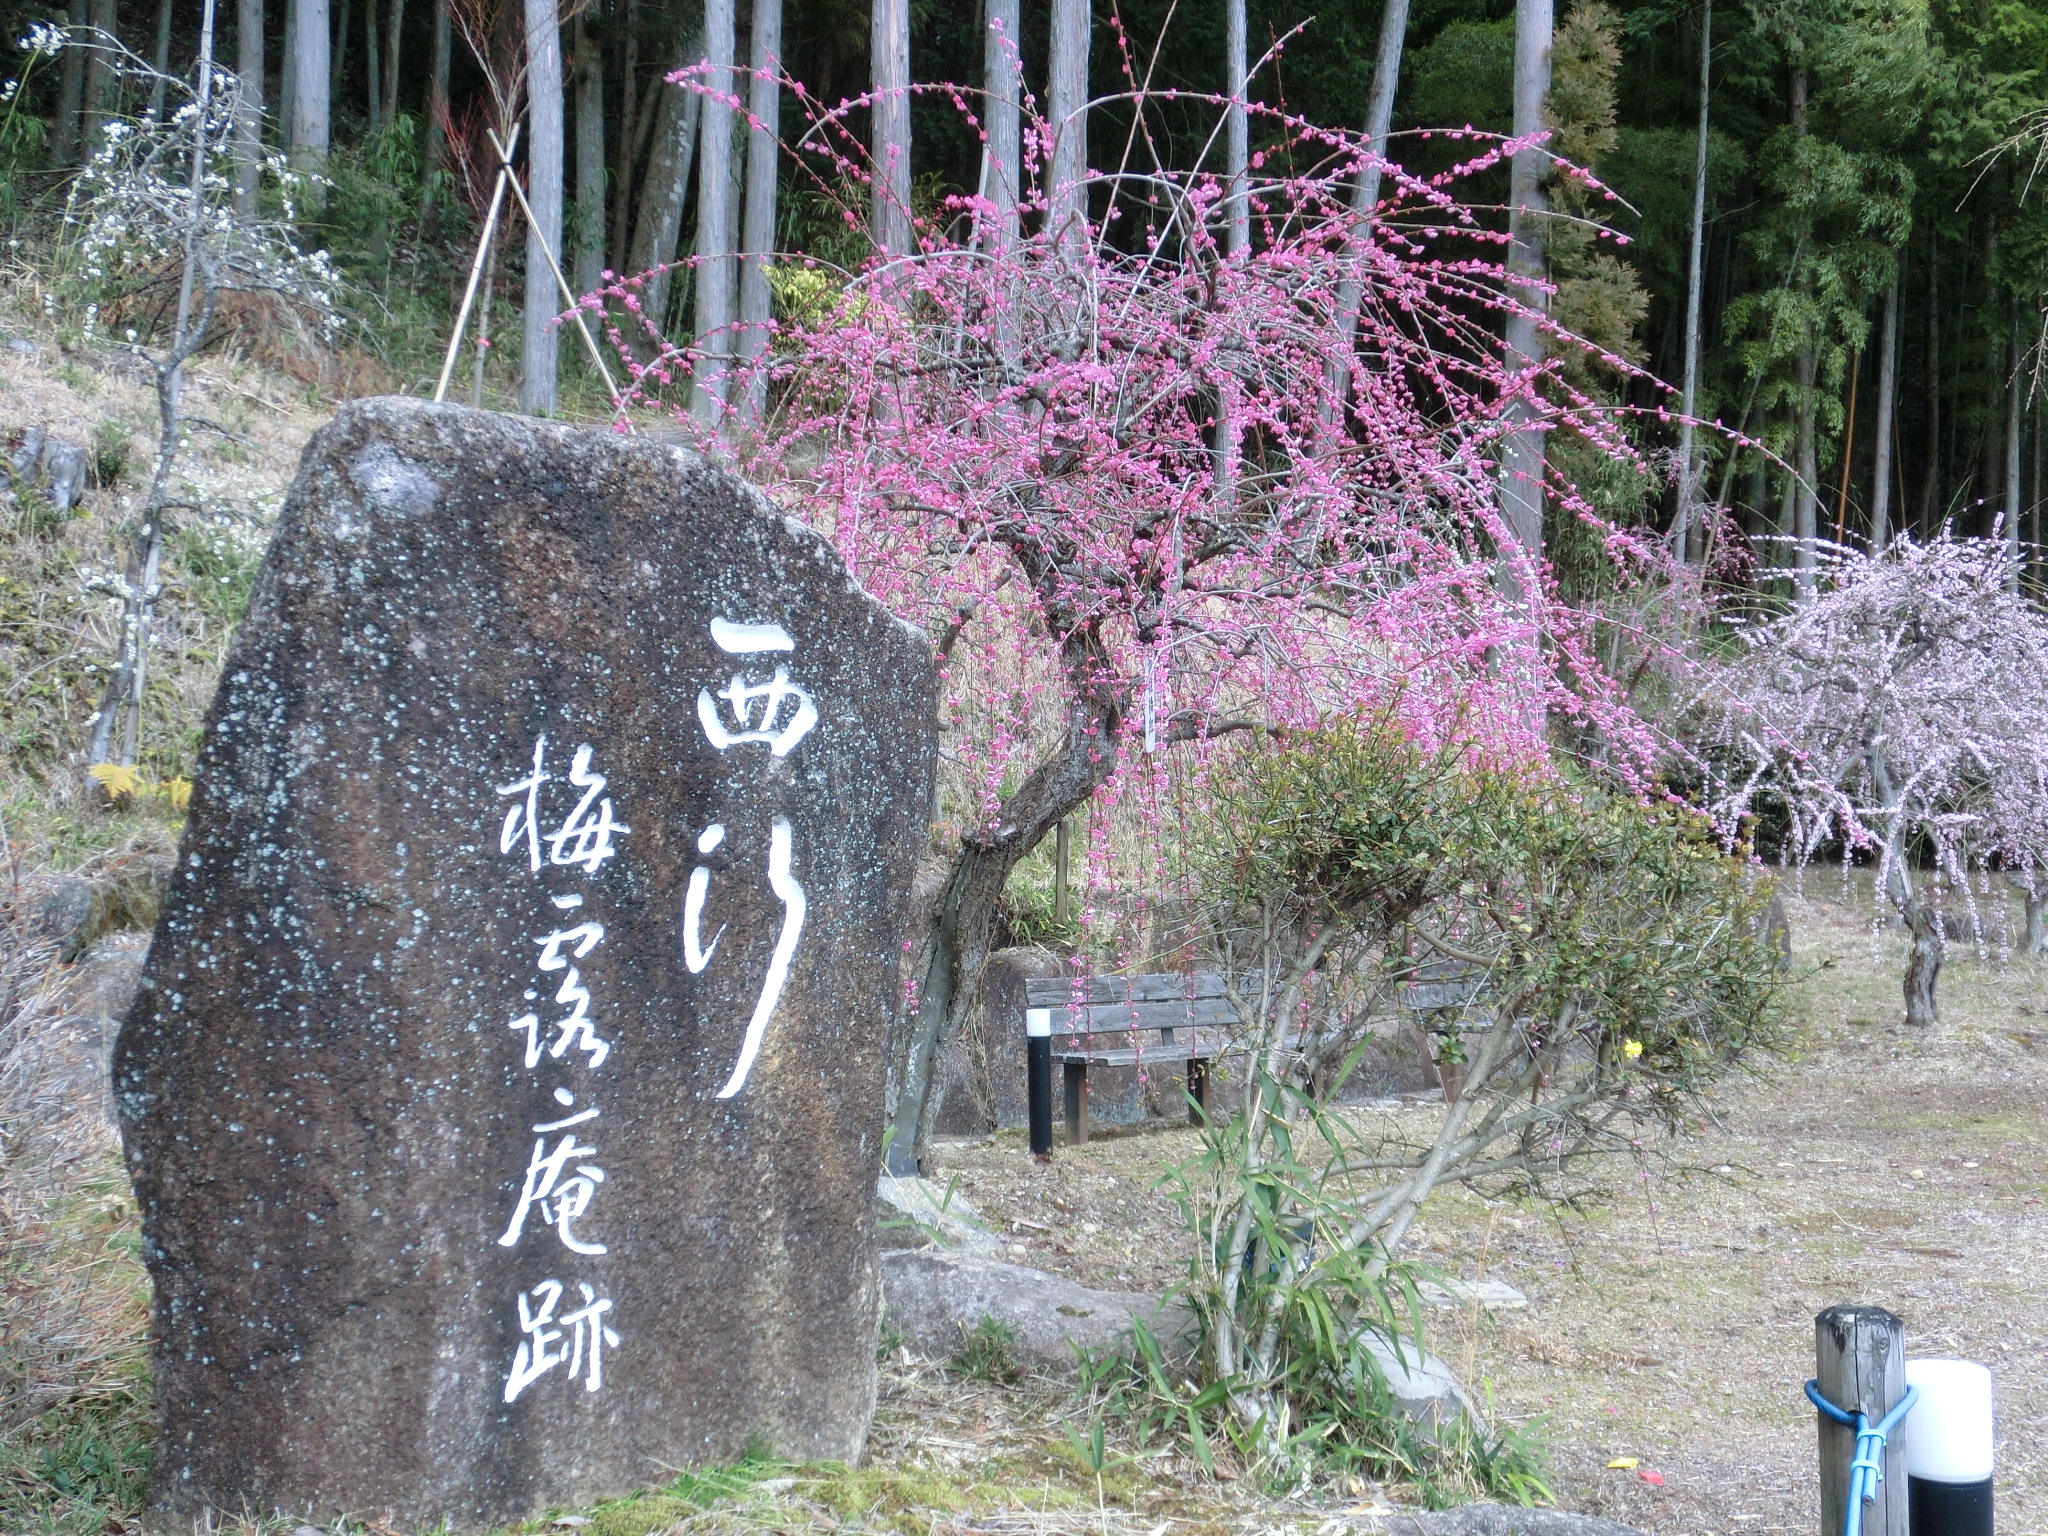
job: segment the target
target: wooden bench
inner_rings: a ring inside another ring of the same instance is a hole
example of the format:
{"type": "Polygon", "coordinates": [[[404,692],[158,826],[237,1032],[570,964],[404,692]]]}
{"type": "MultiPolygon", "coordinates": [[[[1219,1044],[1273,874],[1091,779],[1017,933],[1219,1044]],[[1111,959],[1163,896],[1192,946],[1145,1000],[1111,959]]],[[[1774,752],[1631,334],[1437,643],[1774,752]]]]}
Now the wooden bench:
{"type": "Polygon", "coordinates": [[[1223,1030],[1240,1022],[1227,998],[1222,975],[1201,973],[1111,977],[1030,979],[1026,981],[1027,1030],[1035,1034],[1049,1024],[1052,1057],[1062,1064],[1067,1144],[1082,1145],[1088,1135],[1088,1075],[1091,1065],[1185,1062],[1190,1124],[1201,1124],[1206,1119],[1209,1065],[1224,1050],[1223,1030]],[[1157,1036],[1153,1043],[1140,1043],[1140,1033],[1157,1036]]]}

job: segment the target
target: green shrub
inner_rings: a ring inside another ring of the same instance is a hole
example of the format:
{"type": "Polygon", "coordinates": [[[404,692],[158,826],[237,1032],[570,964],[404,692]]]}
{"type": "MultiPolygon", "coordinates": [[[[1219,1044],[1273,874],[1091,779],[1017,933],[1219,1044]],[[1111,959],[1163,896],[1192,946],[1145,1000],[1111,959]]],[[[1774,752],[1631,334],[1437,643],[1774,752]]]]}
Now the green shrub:
{"type": "Polygon", "coordinates": [[[1420,1205],[1445,1181],[1550,1191],[1569,1163],[1605,1149],[1635,1149],[1646,1129],[1681,1130],[1704,1088],[1781,1039],[1781,971],[1765,918],[1771,891],[1690,813],[1549,773],[1484,765],[1461,745],[1430,751],[1409,742],[1392,715],[1333,726],[1239,758],[1197,843],[1212,963],[1228,980],[1249,1064],[1240,1105],[1214,1118],[1201,1152],[1173,1172],[1169,1185],[1197,1242],[1184,1294],[1201,1325],[1201,1377],[1234,1441],[1282,1480],[1359,1463],[1496,1495],[1538,1497],[1542,1484],[1526,1444],[1473,1426],[1423,1442],[1395,1419],[1370,1345],[1376,1337],[1422,1343],[1414,1276],[1396,1257],[1420,1205]],[[1330,1107],[1376,1034],[1402,1024],[1408,987],[1420,979],[1463,999],[1436,1015],[1440,1060],[1464,1063],[1463,1088],[1426,1140],[1330,1107]]]}

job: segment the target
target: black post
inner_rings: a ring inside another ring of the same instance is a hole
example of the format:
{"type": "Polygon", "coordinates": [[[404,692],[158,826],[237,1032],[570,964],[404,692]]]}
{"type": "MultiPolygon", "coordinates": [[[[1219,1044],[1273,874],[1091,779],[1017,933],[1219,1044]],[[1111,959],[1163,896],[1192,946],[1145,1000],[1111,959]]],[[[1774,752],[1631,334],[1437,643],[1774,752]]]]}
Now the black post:
{"type": "Polygon", "coordinates": [[[1027,1089],[1030,1150],[1034,1156],[1049,1157],[1052,1149],[1052,1125],[1053,1121],[1050,1036],[1050,1008],[1026,1009],[1027,1055],[1027,1089]]]}

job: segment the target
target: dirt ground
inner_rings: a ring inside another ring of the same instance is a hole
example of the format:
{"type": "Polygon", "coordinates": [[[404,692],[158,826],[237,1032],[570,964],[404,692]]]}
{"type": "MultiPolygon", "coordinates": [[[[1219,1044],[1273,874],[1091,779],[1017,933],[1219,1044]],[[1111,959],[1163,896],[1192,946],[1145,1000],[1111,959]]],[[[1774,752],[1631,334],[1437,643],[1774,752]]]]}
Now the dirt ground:
{"type": "MultiPolygon", "coordinates": [[[[1909,1356],[1954,1356],[1988,1363],[1998,1383],[1998,1527],[2008,1536],[2048,1536],[2048,963],[1954,951],[1941,980],[1942,1026],[1910,1032],[1900,1023],[1898,944],[1827,875],[1807,879],[1816,900],[1791,901],[1800,981],[1798,1051],[1721,1094],[1701,1135],[1657,1147],[1638,1168],[1612,1162],[1592,1172],[1607,1196],[1579,1215],[1459,1193],[1437,1199],[1425,1213],[1411,1254],[1450,1275],[1506,1281],[1530,1297],[1525,1311],[1437,1313],[1430,1344],[1507,1416],[1545,1426],[1560,1505],[1625,1520],[1659,1536],[1815,1530],[1814,1415],[1800,1393],[1813,1365],[1812,1316],[1836,1302],[1883,1304],[1905,1319],[1909,1356]]],[[[941,1148],[939,1164],[1012,1245],[1011,1257],[1106,1288],[1163,1289],[1182,1272],[1183,1239],[1154,1183],[1162,1169],[1195,1149],[1193,1133],[1170,1130],[1096,1141],[1035,1167],[1017,1135],[941,1148]]],[[[1441,1109],[1416,1103],[1385,1112],[1426,1121],[1441,1109]]]]}

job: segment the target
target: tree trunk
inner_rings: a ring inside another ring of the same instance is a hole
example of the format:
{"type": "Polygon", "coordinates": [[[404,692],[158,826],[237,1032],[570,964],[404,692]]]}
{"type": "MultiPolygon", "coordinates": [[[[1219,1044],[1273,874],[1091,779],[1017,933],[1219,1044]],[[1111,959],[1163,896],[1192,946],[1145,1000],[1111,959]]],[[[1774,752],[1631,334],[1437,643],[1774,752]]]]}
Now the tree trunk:
{"type": "Polygon", "coordinates": [[[1062,668],[1068,688],[1066,732],[1060,747],[1031,773],[1004,805],[995,831],[965,837],[927,918],[924,941],[915,960],[920,982],[915,1011],[901,1037],[887,1167],[896,1174],[916,1173],[940,1102],[932,1090],[936,1066],[973,1011],[988,956],[996,904],[1013,869],[1060,821],[1084,804],[1115,768],[1116,754],[1101,748],[1120,734],[1129,705],[1129,686],[1115,673],[1093,631],[1079,631],[1063,645],[1062,668]]]}
{"type": "Polygon", "coordinates": [[[1021,231],[1018,210],[1022,187],[1021,107],[1023,87],[1021,60],[1021,0],[986,0],[987,22],[984,39],[984,87],[983,119],[986,133],[981,193],[989,205],[989,228],[983,234],[984,248],[1007,249],[1013,247],[1021,231]]]}
{"type": "Polygon", "coordinates": [[[281,147],[289,157],[294,147],[294,122],[297,94],[297,48],[296,43],[298,0],[284,0],[284,30],[282,58],[280,62],[277,121],[281,147]]]}
{"type": "Polygon", "coordinates": [[[373,133],[380,129],[384,119],[381,84],[380,41],[377,20],[377,0],[362,0],[365,44],[365,67],[367,122],[369,131],[373,133]]]}
{"type": "Polygon", "coordinates": [[[1682,564],[1689,560],[1696,516],[1698,469],[1695,462],[1695,425],[1701,345],[1701,306],[1704,272],[1704,236],[1709,137],[1712,45],[1712,0],[1704,0],[1701,22],[1698,117],[1684,338],[1684,369],[1677,513],[1673,531],[1673,555],[1682,564]]]}
{"type": "Polygon", "coordinates": [[[57,106],[50,139],[50,164],[52,168],[67,169],[74,167],[80,159],[81,127],[80,117],[83,106],[87,50],[85,46],[89,16],[87,0],[69,0],[66,48],[63,52],[57,106]]]}
{"type": "Polygon", "coordinates": [[[103,126],[117,114],[119,77],[106,45],[118,39],[118,15],[115,0],[89,0],[89,21],[93,43],[87,52],[84,79],[84,124],[82,132],[81,160],[89,159],[104,146],[103,126]]]}
{"type": "Polygon", "coordinates": [[[779,72],[782,52],[782,0],[753,0],[749,110],[751,119],[745,165],[743,255],[739,276],[739,315],[738,354],[745,366],[742,420],[758,422],[766,407],[768,376],[760,360],[768,346],[773,311],[769,272],[776,241],[777,190],[780,164],[779,119],[779,72]]]}
{"type": "Polygon", "coordinates": [[[727,382],[725,368],[732,342],[735,228],[731,175],[733,113],[730,106],[735,48],[734,0],[706,0],[707,93],[701,106],[695,332],[699,355],[694,375],[691,410],[699,420],[724,432],[727,382]]]}
{"type": "MultiPolygon", "coordinates": [[[[292,160],[295,167],[312,174],[324,168],[330,145],[330,33],[329,0],[294,0],[296,29],[295,38],[292,160]]],[[[317,184],[304,187],[301,198],[316,210],[324,200],[317,184]]]]}
{"type": "Polygon", "coordinates": [[[422,239],[431,239],[438,225],[439,202],[445,153],[449,79],[452,57],[452,30],[449,0],[434,0],[431,68],[425,103],[425,128],[421,172],[420,220],[422,239]]]}
{"type": "Polygon", "coordinates": [[[1891,539],[1891,509],[1896,400],[1899,304],[1899,285],[1896,278],[1887,291],[1882,324],[1870,543],[1872,553],[1883,553],[1891,539]]]}
{"type": "Polygon", "coordinates": [[[2006,582],[2008,591],[2018,593],[2021,564],[2022,474],[2022,412],[2024,341],[2017,318],[2014,322],[2010,353],[2011,366],[2006,386],[2005,481],[2003,538],[2010,567],[2006,582]]]}
{"type": "Polygon", "coordinates": [[[1356,268],[1362,258],[1370,217],[1378,204],[1408,20],[1409,0],[1385,0],[1367,116],[1365,163],[1360,168],[1353,190],[1351,210],[1353,223],[1346,242],[1352,266],[1339,281],[1336,304],[1344,345],[1342,355],[1331,360],[1326,378],[1325,426],[1336,427],[1348,399],[1353,361],[1350,344],[1356,333],[1363,290],[1362,275],[1356,268]]]}
{"type": "Polygon", "coordinates": [[[172,0],[159,0],[155,31],[155,45],[152,56],[156,77],[152,82],[146,115],[149,121],[156,122],[162,120],[167,84],[165,77],[169,70],[173,9],[172,0]]]}
{"type": "Polygon", "coordinates": [[[524,0],[528,67],[527,200],[531,213],[527,233],[522,322],[522,370],[519,408],[528,415],[553,416],[557,409],[558,330],[549,322],[563,307],[549,263],[550,253],[561,250],[564,179],[563,90],[559,24],[556,0],[524,0]]]}
{"type": "Polygon", "coordinates": [[[351,48],[352,0],[342,0],[338,17],[332,18],[335,28],[331,59],[330,103],[345,100],[346,67],[351,48]]]}
{"type": "Polygon", "coordinates": [[[605,154],[602,61],[598,47],[591,41],[583,12],[579,11],[574,22],[576,97],[576,231],[573,282],[580,296],[596,291],[603,281],[605,245],[605,154]]]}
{"type": "Polygon", "coordinates": [[[1248,77],[1246,0],[1226,0],[1226,178],[1229,190],[1225,206],[1226,251],[1234,257],[1248,251],[1250,240],[1248,115],[1247,104],[1248,77]]]}
{"type": "Polygon", "coordinates": [[[871,153],[873,164],[872,236],[879,250],[890,259],[908,255],[912,245],[911,202],[910,20],[908,0],[871,0],[871,68],[872,72],[871,153]]]}
{"type": "Polygon", "coordinates": [[[1802,340],[1794,360],[1797,398],[1794,403],[1797,417],[1795,463],[1797,490],[1794,511],[1796,581],[1802,593],[1812,588],[1817,560],[1817,477],[1815,351],[1811,337],[1802,340]]]}
{"type": "Polygon", "coordinates": [[[2039,559],[2043,540],[2043,504],[2042,500],[2044,411],[2048,411],[2048,402],[2037,399],[2031,432],[2032,537],[2027,554],[2028,566],[2039,559]]]}
{"type": "Polygon", "coordinates": [[[1904,983],[1905,1023],[1912,1027],[1931,1027],[1938,1023],[1936,987],[1944,956],[1944,946],[1933,912],[1925,902],[1915,899],[1900,908],[1908,929],[1911,946],[1904,983]]]}
{"type": "MultiPolygon", "coordinates": [[[[1507,369],[1516,377],[1540,367],[1546,354],[1539,322],[1548,303],[1539,287],[1546,275],[1543,220],[1548,207],[1542,179],[1550,160],[1543,148],[1529,148],[1515,154],[1511,167],[1510,236],[1507,264],[1520,313],[1510,313],[1506,322],[1507,369]]],[[[1543,556],[1544,451],[1541,433],[1525,425],[1536,415],[1533,404],[1518,399],[1510,405],[1509,418],[1517,427],[1504,439],[1500,467],[1503,514],[1511,534],[1534,562],[1543,556]]],[[[1513,135],[1519,140],[1544,130],[1544,106],[1549,88],[1554,14],[1552,0],[1516,0],[1513,135]]]]}
{"type": "Polygon", "coordinates": [[[1086,185],[1088,155],[1087,109],[1092,20],[1090,0],[1051,0],[1048,114],[1055,139],[1049,167],[1048,218],[1062,248],[1071,249],[1071,242],[1085,238],[1088,201],[1086,185]]]}
{"type": "Polygon", "coordinates": [[[265,77],[264,0],[238,0],[237,27],[237,67],[240,89],[236,130],[236,158],[233,203],[236,214],[246,218],[255,215],[263,152],[262,137],[265,77]]]}
{"type": "MultiPolygon", "coordinates": [[[[1798,484],[1794,512],[1796,584],[1801,592],[1811,591],[1817,559],[1818,473],[1816,435],[1816,342],[1809,319],[1795,355],[1796,429],[1795,472],[1798,484]]],[[[1803,66],[1792,69],[1790,85],[1792,127],[1799,138],[1807,134],[1808,76],[1803,66]]],[[[1802,292],[1810,292],[1810,279],[1804,271],[1798,275],[1802,292]]]]}
{"type": "Polygon", "coordinates": [[[1924,389],[1927,406],[1926,460],[1923,477],[1918,520],[1920,527],[1933,528],[1941,457],[1941,413],[1940,330],[1938,268],[1939,248],[1937,238],[1930,227],[1928,261],[1927,357],[1924,389]]]}
{"type": "MultiPolygon", "coordinates": [[[[657,120],[643,184],[640,219],[625,270],[636,275],[676,261],[684,210],[695,153],[702,98],[695,90],[658,85],[659,99],[644,106],[657,120]]],[[[647,278],[639,296],[643,314],[665,335],[673,283],[670,271],[656,271],[647,278]]],[[[701,34],[691,34],[679,48],[677,69],[696,63],[703,56],[701,34]]]]}
{"type": "Polygon", "coordinates": [[[403,23],[406,0],[389,0],[382,85],[383,91],[382,127],[389,128],[396,121],[399,110],[403,23]]]}
{"type": "MultiPolygon", "coordinates": [[[[629,256],[629,241],[633,234],[634,176],[641,118],[650,110],[638,89],[638,46],[639,0],[614,0],[615,15],[623,13],[624,23],[621,27],[620,120],[617,160],[610,192],[612,199],[612,222],[608,247],[615,270],[630,273],[638,269],[629,256]]],[[[650,87],[651,92],[660,90],[659,84],[650,87]]]]}

